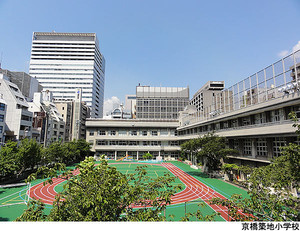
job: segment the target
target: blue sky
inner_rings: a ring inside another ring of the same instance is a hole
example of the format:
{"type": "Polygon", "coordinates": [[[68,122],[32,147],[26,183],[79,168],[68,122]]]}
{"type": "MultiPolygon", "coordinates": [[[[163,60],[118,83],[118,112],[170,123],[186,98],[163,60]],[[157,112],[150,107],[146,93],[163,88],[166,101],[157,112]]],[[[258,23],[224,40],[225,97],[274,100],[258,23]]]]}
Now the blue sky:
{"type": "Polygon", "coordinates": [[[14,71],[28,71],[29,67],[32,33],[52,31],[61,32],[93,32],[97,33],[100,45],[100,49],[106,60],[105,100],[115,96],[124,101],[125,94],[135,94],[135,88],[138,84],[156,86],[184,87],[190,86],[190,97],[204,84],[209,80],[224,80],[227,87],[232,85],[278,60],[282,54],[287,54],[300,42],[300,0],[253,0],[249,1],[237,0],[208,0],[204,1],[182,0],[119,0],[95,1],[87,0],[81,1],[53,0],[49,1],[33,0],[0,0],[0,54],[2,54],[2,68],[14,71]]]}

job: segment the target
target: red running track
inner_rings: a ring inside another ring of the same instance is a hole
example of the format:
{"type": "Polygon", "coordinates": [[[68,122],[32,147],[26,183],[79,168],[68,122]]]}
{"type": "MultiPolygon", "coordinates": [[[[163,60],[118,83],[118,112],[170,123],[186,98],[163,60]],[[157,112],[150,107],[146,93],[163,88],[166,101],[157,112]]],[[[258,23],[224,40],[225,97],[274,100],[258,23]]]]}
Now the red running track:
{"type": "MultiPolygon", "coordinates": [[[[215,205],[209,203],[208,200],[218,197],[219,198],[226,199],[225,197],[212,189],[195,178],[185,172],[171,163],[163,163],[161,164],[153,164],[162,166],[166,168],[173,174],[181,180],[186,186],[184,190],[175,194],[172,198],[172,204],[178,204],[186,202],[195,200],[200,198],[202,200],[210,207],[215,211],[220,213],[220,216],[227,221],[232,219],[229,217],[227,208],[223,206],[215,205]]],[[[52,204],[55,199],[57,193],[53,188],[64,181],[64,179],[54,178],[53,180],[53,184],[48,184],[44,186],[42,182],[30,188],[29,196],[32,198],[39,199],[46,204],[52,204]]],[[[76,176],[79,172],[78,168],[72,172],[76,176]]],[[[113,163],[116,164],[126,164],[124,163],[113,163]]],[[[142,164],[140,163],[131,163],[134,164],[142,164]]],[[[143,165],[146,163],[142,163],[143,165]]]]}

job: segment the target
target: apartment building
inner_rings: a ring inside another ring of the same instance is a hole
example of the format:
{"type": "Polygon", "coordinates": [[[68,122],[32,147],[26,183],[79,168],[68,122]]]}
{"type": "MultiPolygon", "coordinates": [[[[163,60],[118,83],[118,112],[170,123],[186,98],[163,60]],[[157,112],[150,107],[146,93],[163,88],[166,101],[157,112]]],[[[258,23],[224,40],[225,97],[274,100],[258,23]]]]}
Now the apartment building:
{"type": "Polygon", "coordinates": [[[206,108],[207,108],[212,105],[216,105],[216,102],[217,98],[215,97],[216,93],[218,93],[224,89],[225,85],[224,81],[208,81],[207,83],[196,92],[190,101],[189,104],[195,106],[197,111],[203,111],[205,107],[206,108]]]}
{"type": "Polygon", "coordinates": [[[0,91],[3,96],[3,100],[6,102],[6,109],[5,124],[6,122],[5,131],[5,140],[20,140],[26,138],[32,138],[32,122],[33,114],[28,110],[29,106],[25,98],[19,89],[17,85],[9,81],[9,79],[5,74],[0,74],[0,91]]]}
{"type": "Polygon", "coordinates": [[[53,92],[54,101],[61,100],[74,100],[74,91],[80,87],[82,90],[82,99],[91,110],[91,117],[99,118],[103,117],[104,86],[105,74],[105,60],[99,49],[99,43],[95,33],[68,33],[46,32],[34,32],[33,35],[29,74],[37,79],[43,87],[44,90],[48,90],[53,92]]]}
{"type": "Polygon", "coordinates": [[[226,137],[228,141],[228,146],[239,151],[239,156],[230,156],[228,162],[243,165],[260,166],[270,163],[271,159],[280,155],[281,151],[280,147],[284,146],[291,142],[298,142],[293,123],[288,116],[291,111],[295,111],[300,119],[300,81],[299,76],[300,50],[276,62],[246,78],[228,88],[223,90],[215,95],[215,98],[219,98],[212,107],[208,107],[199,113],[196,109],[184,112],[179,120],[178,137],[180,143],[190,139],[199,137],[209,132],[214,132],[218,135],[226,137]],[[227,96],[227,100],[224,100],[224,96],[227,96]]]}
{"type": "Polygon", "coordinates": [[[2,73],[6,75],[9,79],[9,81],[17,85],[19,89],[22,93],[26,100],[27,101],[31,101],[33,100],[33,96],[35,92],[41,92],[43,88],[36,78],[31,77],[31,76],[24,72],[9,71],[9,70],[0,69],[0,73],[2,73]]]}
{"type": "Polygon", "coordinates": [[[58,111],[62,117],[64,122],[65,122],[65,141],[71,141],[72,139],[72,131],[73,113],[73,101],[70,100],[66,101],[68,100],[64,101],[54,102],[56,107],[58,111]]]}
{"type": "Polygon", "coordinates": [[[91,150],[97,154],[95,155],[104,155],[111,159],[117,160],[126,156],[131,156],[133,159],[140,160],[144,154],[149,152],[155,158],[159,156],[163,159],[177,159],[179,156],[180,147],[178,146],[178,142],[176,130],[179,124],[177,120],[153,120],[149,119],[145,120],[125,119],[87,119],[86,123],[87,131],[86,139],[92,146],[91,150]]]}
{"type": "Polygon", "coordinates": [[[34,114],[33,127],[35,132],[34,138],[45,146],[49,145],[51,142],[60,141],[65,141],[65,123],[62,116],[58,111],[55,104],[53,102],[53,97],[51,92],[47,91],[41,91],[43,92],[38,92],[34,94],[33,102],[28,102],[29,106],[29,110],[34,114]]]}
{"type": "Polygon", "coordinates": [[[188,105],[189,101],[189,88],[177,87],[160,87],[140,86],[136,86],[136,119],[178,119],[179,112],[184,110],[184,108],[188,105]]]}
{"type": "Polygon", "coordinates": [[[71,141],[74,139],[85,139],[86,137],[86,127],[85,125],[86,119],[90,117],[90,112],[89,108],[86,104],[86,103],[82,101],[82,90],[80,89],[76,89],[74,93],[75,96],[73,100],[64,100],[66,101],[59,100],[54,102],[58,110],[66,124],[65,131],[65,140],[67,141],[71,141]]]}

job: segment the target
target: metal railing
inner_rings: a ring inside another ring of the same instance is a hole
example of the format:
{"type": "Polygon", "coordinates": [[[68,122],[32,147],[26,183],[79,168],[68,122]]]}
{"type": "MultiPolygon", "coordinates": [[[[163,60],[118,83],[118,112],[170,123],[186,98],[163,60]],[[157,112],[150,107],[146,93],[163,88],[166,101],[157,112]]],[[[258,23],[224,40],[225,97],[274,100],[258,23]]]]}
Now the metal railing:
{"type": "Polygon", "coordinates": [[[300,91],[300,49],[265,68],[260,71],[255,73],[247,78],[220,92],[216,93],[213,99],[213,104],[200,111],[181,117],[181,126],[184,126],[214,118],[231,112],[236,111],[265,102],[284,97],[286,95],[293,94],[300,91]]]}

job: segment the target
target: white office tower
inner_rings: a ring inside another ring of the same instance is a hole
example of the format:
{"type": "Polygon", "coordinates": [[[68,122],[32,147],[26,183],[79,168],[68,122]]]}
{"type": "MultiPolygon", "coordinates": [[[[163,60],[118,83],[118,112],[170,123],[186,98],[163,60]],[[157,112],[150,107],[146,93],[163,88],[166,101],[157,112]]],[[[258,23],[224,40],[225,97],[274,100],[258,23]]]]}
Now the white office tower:
{"type": "Polygon", "coordinates": [[[103,114],[104,87],[105,73],[105,60],[99,49],[99,43],[95,33],[68,33],[46,32],[34,32],[33,35],[29,75],[36,77],[45,90],[51,91],[56,102],[60,100],[74,100],[74,93],[76,89],[82,89],[82,101],[86,102],[87,106],[91,108],[91,117],[102,118],[103,114]]]}

